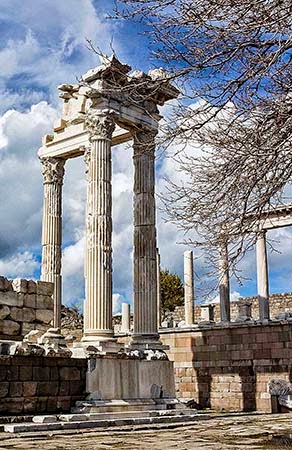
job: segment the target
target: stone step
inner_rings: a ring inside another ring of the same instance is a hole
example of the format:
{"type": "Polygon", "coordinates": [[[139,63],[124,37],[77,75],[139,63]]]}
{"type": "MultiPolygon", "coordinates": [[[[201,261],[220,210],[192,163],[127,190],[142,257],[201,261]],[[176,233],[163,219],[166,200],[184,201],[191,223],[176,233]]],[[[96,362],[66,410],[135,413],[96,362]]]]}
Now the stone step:
{"type": "Polygon", "coordinates": [[[36,432],[40,432],[66,430],[75,429],[73,430],[82,429],[108,427],[131,425],[154,424],[172,424],[196,421],[200,418],[200,414],[191,414],[175,415],[169,414],[158,417],[140,417],[124,418],[106,419],[92,420],[92,419],[69,422],[59,422],[61,421],[50,423],[33,423],[11,424],[7,424],[3,425],[3,431],[11,433],[36,432]]]}
{"type": "Polygon", "coordinates": [[[78,401],[76,402],[76,406],[71,408],[71,413],[77,414],[107,412],[137,411],[144,411],[157,409],[158,410],[168,410],[168,404],[164,402],[160,402],[157,405],[156,401],[149,399],[142,400],[123,400],[101,401],[102,400],[78,401]]]}

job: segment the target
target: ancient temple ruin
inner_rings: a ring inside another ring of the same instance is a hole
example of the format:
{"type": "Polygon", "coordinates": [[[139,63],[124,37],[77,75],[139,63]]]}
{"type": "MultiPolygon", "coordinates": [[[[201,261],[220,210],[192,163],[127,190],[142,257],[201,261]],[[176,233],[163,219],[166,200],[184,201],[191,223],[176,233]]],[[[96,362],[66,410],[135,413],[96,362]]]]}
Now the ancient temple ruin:
{"type": "Polygon", "coordinates": [[[153,348],[160,345],[157,322],[157,276],[156,259],[155,190],[155,138],[158,132],[158,124],[161,117],[157,107],[178,96],[178,90],[169,83],[166,73],[161,69],[151,71],[147,74],[139,71],[130,72],[131,68],[125,64],[121,64],[114,56],[104,60],[102,65],[89,71],[81,77],[81,84],[75,85],[64,84],[59,86],[60,96],[63,100],[63,115],[55,125],[53,134],[45,136],[39,154],[43,169],[44,183],[44,203],[42,244],[43,248],[41,280],[54,282],[55,288],[54,294],[55,308],[54,326],[60,328],[61,284],[62,186],[66,159],[84,156],[87,184],[86,229],[84,332],[83,341],[98,342],[112,341],[114,339],[112,321],[112,218],[111,157],[112,147],[133,139],[134,185],[134,329],[131,346],[149,346],[153,348]]]}

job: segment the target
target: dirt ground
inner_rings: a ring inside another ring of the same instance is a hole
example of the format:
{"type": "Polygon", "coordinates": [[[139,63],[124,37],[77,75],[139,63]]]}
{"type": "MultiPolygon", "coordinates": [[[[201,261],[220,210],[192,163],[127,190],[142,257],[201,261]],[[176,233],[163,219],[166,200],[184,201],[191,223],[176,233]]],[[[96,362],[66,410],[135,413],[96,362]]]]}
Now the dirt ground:
{"type": "Polygon", "coordinates": [[[174,449],[185,450],[235,450],[239,449],[243,450],[292,449],[292,415],[286,414],[277,415],[241,414],[211,414],[211,418],[203,418],[194,423],[176,426],[170,425],[142,426],[107,429],[86,430],[77,432],[32,433],[12,434],[0,433],[0,450],[92,450],[109,450],[113,449],[130,450],[170,450],[174,449]]]}

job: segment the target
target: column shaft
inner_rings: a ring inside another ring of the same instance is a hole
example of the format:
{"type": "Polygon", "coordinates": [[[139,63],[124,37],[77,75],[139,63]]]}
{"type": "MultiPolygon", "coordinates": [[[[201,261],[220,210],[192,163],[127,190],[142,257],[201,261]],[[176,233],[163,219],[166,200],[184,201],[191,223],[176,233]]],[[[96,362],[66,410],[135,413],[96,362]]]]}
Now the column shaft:
{"type": "Polygon", "coordinates": [[[193,251],[185,251],[184,254],[184,294],[185,316],[185,324],[188,326],[192,326],[194,323],[194,284],[193,261],[193,251]]]}
{"type": "Polygon", "coordinates": [[[258,302],[259,300],[259,318],[262,320],[267,320],[270,318],[269,305],[269,294],[268,271],[268,267],[266,245],[266,233],[263,231],[258,235],[256,245],[257,272],[258,302]]]}
{"type": "Polygon", "coordinates": [[[121,328],[121,332],[129,332],[130,330],[130,304],[124,303],[122,303],[122,315],[121,328]]]}
{"type": "Polygon", "coordinates": [[[155,198],[154,194],[155,184],[155,163],[154,159],[155,153],[155,134],[150,132],[142,131],[134,134],[134,142],[133,146],[134,152],[134,261],[134,332],[132,338],[132,344],[144,345],[148,343],[160,343],[159,339],[157,321],[157,269],[156,246],[155,205],[155,198]]]}
{"type": "Polygon", "coordinates": [[[84,311],[84,341],[100,341],[113,338],[112,310],[112,195],[111,178],[112,174],[111,161],[111,140],[114,124],[112,116],[109,112],[101,111],[102,112],[92,111],[87,115],[86,124],[90,134],[91,148],[86,152],[87,176],[86,235],[85,278],[85,287],[86,297],[84,311]]]}
{"type": "Polygon", "coordinates": [[[45,158],[41,159],[44,182],[43,220],[42,227],[42,259],[41,280],[54,283],[54,314],[53,325],[56,329],[61,327],[62,282],[61,278],[62,234],[62,188],[64,172],[64,160],[56,158],[45,158]]]}
{"type": "Polygon", "coordinates": [[[219,259],[219,287],[220,309],[220,318],[222,322],[230,322],[230,292],[229,273],[228,250],[228,245],[226,240],[224,239],[221,244],[219,252],[220,252],[219,259]]]}
{"type": "Polygon", "coordinates": [[[160,328],[161,324],[161,301],[160,282],[160,255],[158,249],[157,250],[157,261],[156,259],[157,267],[157,320],[158,328],[160,328]]]}

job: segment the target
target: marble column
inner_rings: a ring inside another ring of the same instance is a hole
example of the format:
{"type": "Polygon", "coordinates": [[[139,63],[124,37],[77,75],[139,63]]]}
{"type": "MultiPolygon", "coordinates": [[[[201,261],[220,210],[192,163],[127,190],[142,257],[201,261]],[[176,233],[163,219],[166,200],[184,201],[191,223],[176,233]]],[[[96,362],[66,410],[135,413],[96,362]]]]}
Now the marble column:
{"type": "Polygon", "coordinates": [[[160,343],[158,331],[157,314],[157,262],[156,249],[155,198],[154,194],[155,188],[155,139],[156,133],[145,130],[133,133],[134,186],[134,331],[132,337],[132,346],[136,345],[141,347],[154,346],[160,343]]]}
{"type": "Polygon", "coordinates": [[[91,109],[88,113],[85,121],[89,134],[90,146],[85,153],[85,158],[87,177],[86,231],[85,279],[84,327],[83,341],[102,341],[113,340],[112,309],[112,192],[111,179],[112,175],[111,158],[111,139],[115,126],[112,111],[91,109]]]}
{"type": "Polygon", "coordinates": [[[219,287],[220,309],[220,318],[221,322],[230,322],[230,292],[229,273],[228,250],[228,243],[226,239],[222,239],[219,251],[219,287]]]}
{"type": "Polygon", "coordinates": [[[130,322],[131,318],[130,313],[130,304],[124,303],[122,303],[122,315],[121,328],[121,332],[123,332],[128,333],[130,330],[130,326],[131,326],[130,322]]]}
{"type": "Polygon", "coordinates": [[[160,283],[160,256],[158,248],[156,256],[158,258],[156,259],[157,269],[157,320],[158,328],[160,328],[161,324],[161,302],[160,283]]]}
{"type": "Polygon", "coordinates": [[[43,213],[42,232],[42,257],[41,280],[54,283],[54,313],[53,324],[54,328],[61,328],[61,322],[62,286],[61,274],[62,238],[62,189],[64,173],[64,168],[65,160],[59,158],[47,157],[41,159],[44,188],[43,213]]]}
{"type": "Polygon", "coordinates": [[[259,311],[259,316],[260,320],[269,320],[270,316],[269,307],[269,294],[268,271],[268,267],[266,245],[266,233],[267,232],[263,231],[258,234],[256,245],[257,274],[257,287],[258,291],[259,311]]]}
{"type": "Polygon", "coordinates": [[[193,260],[193,251],[185,251],[184,254],[184,295],[185,317],[185,326],[192,326],[194,323],[194,283],[193,260]]]}

